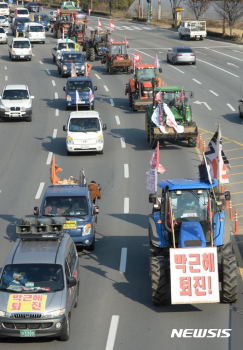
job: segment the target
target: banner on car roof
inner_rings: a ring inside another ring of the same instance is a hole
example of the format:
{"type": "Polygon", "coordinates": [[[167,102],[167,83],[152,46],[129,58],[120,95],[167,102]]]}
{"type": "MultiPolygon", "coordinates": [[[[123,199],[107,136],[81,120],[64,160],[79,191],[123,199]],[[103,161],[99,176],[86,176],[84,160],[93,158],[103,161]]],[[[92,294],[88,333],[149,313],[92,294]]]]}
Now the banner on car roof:
{"type": "Polygon", "coordinates": [[[8,303],[7,312],[11,313],[18,312],[45,312],[45,307],[47,296],[48,295],[38,294],[11,294],[9,297],[8,303]]]}

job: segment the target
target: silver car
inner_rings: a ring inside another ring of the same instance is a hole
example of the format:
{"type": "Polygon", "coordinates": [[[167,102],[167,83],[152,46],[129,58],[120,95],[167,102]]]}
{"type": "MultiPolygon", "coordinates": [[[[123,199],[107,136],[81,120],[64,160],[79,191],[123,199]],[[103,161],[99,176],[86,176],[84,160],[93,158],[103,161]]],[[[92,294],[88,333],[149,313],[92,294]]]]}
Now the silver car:
{"type": "Polygon", "coordinates": [[[168,50],[167,55],[167,62],[172,62],[174,65],[180,63],[190,63],[193,65],[197,64],[196,63],[196,55],[190,47],[173,47],[173,48],[168,50]]]}

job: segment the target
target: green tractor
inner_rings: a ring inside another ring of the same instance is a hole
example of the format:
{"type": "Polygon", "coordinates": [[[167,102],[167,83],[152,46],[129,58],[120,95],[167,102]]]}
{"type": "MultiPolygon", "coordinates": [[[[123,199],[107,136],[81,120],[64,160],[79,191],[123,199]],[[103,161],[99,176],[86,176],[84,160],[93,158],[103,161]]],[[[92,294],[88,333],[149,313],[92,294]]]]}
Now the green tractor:
{"type": "MultiPolygon", "coordinates": [[[[162,141],[166,139],[177,139],[181,138],[188,141],[188,147],[196,147],[198,133],[198,129],[192,115],[191,107],[188,103],[188,98],[184,96],[181,98],[184,93],[183,88],[178,86],[164,86],[154,88],[153,103],[147,106],[145,114],[145,123],[146,139],[150,144],[151,148],[155,148],[157,144],[157,141],[162,141]],[[161,94],[161,99],[160,103],[166,103],[170,109],[174,116],[177,125],[185,127],[183,133],[177,133],[173,127],[167,125],[166,122],[167,117],[164,112],[163,123],[165,133],[161,132],[159,127],[154,124],[151,119],[153,113],[158,105],[158,102],[156,102],[156,95],[160,92],[161,94]]],[[[194,97],[193,92],[190,92],[190,97],[194,97]]]]}

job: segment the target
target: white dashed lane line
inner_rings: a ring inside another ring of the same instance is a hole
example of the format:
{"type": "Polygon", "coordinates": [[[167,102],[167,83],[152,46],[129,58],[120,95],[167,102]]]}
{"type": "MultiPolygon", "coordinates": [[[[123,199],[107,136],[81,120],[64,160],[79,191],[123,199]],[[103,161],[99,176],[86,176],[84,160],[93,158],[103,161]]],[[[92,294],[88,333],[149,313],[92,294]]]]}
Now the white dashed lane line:
{"type": "Polygon", "coordinates": [[[52,80],[52,85],[55,86],[56,86],[56,84],[54,80],[52,80]]]}
{"type": "Polygon", "coordinates": [[[128,164],[124,164],[124,176],[125,178],[129,178],[129,168],[128,164]]]}
{"type": "Polygon", "coordinates": [[[122,148],[126,148],[126,145],[125,140],[122,136],[121,139],[121,146],[122,148]]]}
{"type": "Polygon", "coordinates": [[[114,102],[113,99],[110,99],[111,106],[114,106],[114,102]]]}
{"type": "Polygon", "coordinates": [[[199,84],[203,84],[202,83],[195,79],[191,79],[194,81],[199,84]]]}
{"type": "Polygon", "coordinates": [[[7,66],[5,66],[4,69],[7,70],[7,66]]]}
{"type": "Polygon", "coordinates": [[[122,248],[121,251],[121,257],[119,271],[121,273],[125,273],[126,271],[127,254],[127,248],[122,248]]]}
{"type": "Polygon", "coordinates": [[[216,96],[220,96],[218,94],[211,90],[209,90],[210,92],[216,96]]]}
{"type": "Polygon", "coordinates": [[[41,196],[45,183],[43,182],[41,182],[38,189],[37,193],[35,197],[35,199],[39,199],[41,196]]]}
{"type": "Polygon", "coordinates": [[[119,316],[117,315],[113,315],[111,319],[111,321],[108,336],[105,350],[113,350],[116,338],[117,328],[118,330],[119,316]]]}
{"type": "Polygon", "coordinates": [[[229,104],[226,105],[233,111],[237,111],[229,104]]]}
{"type": "Polygon", "coordinates": [[[53,152],[49,152],[46,163],[46,165],[50,165],[52,160],[53,152]]]}
{"type": "Polygon", "coordinates": [[[104,86],[105,89],[108,93],[109,90],[107,86],[104,86]]]}
{"type": "Polygon", "coordinates": [[[129,213],[129,198],[124,198],[124,211],[125,215],[127,213],[129,213]]]}
{"type": "Polygon", "coordinates": [[[47,68],[46,70],[47,74],[50,75],[51,75],[51,73],[47,68]]]}
{"type": "Polygon", "coordinates": [[[101,77],[97,74],[94,75],[99,79],[101,79],[101,77]]]}
{"type": "Polygon", "coordinates": [[[43,62],[41,61],[38,62],[43,65],[43,62]]]}
{"type": "Polygon", "coordinates": [[[115,118],[118,126],[119,124],[120,126],[120,120],[118,116],[115,116],[115,118]]]}
{"type": "Polygon", "coordinates": [[[8,81],[8,76],[5,76],[5,81],[8,81]]]}
{"type": "Polygon", "coordinates": [[[59,116],[59,109],[56,109],[55,112],[55,116],[59,116]]]}
{"type": "Polygon", "coordinates": [[[52,139],[55,139],[57,135],[57,129],[54,129],[52,139]]]}
{"type": "Polygon", "coordinates": [[[58,94],[59,93],[55,92],[55,99],[58,99],[58,94]]]}

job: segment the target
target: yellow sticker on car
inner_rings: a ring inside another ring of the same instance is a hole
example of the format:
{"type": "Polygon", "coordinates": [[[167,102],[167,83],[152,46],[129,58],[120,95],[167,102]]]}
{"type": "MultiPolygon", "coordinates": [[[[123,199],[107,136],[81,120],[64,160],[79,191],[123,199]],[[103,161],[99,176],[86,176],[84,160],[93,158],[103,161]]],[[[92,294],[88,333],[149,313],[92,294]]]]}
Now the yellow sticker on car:
{"type": "Polygon", "coordinates": [[[7,312],[11,313],[18,312],[41,312],[39,313],[45,312],[45,307],[47,296],[48,295],[38,294],[11,294],[9,297],[8,301],[7,312]]]}
{"type": "Polygon", "coordinates": [[[67,222],[63,225],[63,229],[76,229],[77,227],[77,222],[75,221],[65,221],[67,222]]]}

